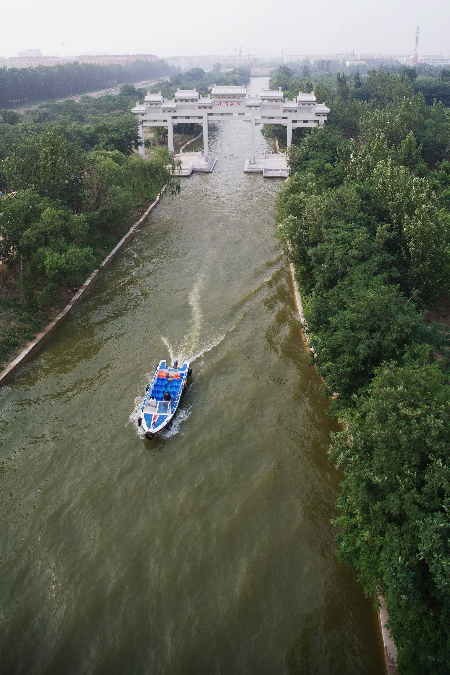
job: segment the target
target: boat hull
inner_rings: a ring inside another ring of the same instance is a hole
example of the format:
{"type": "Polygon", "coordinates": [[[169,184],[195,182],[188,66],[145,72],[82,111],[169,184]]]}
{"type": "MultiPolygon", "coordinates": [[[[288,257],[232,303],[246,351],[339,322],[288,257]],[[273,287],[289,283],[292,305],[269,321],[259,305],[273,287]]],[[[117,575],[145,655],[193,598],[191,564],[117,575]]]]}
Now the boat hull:
{"type": "Polygon", "coordinates": [[[168,366],[166,361],[162,360],[157,367],[151,382],[147,387],[145,395],[139,411],[138,424],[142,429],[146,438],[151,439],[169,427],[178,409],[181,398],[186,388],[188,379],[191,373],[190,365],[187,360],[179,368],[177,363],[172,367],[168,366]]]}

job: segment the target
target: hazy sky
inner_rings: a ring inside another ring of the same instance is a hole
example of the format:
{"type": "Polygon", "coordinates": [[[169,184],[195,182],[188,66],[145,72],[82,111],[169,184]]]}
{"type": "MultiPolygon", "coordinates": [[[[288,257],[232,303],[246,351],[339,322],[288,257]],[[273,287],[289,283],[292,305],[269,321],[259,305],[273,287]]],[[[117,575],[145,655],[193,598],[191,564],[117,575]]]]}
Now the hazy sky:
{"type": "Polygon", "coordinates": [[[407,53],[412,51],[416,24],[421,26],[420,52],[450,54],[450,0],[303,0],[168,0],[134,0],[126,2],[108,0],[0,0],[0,56],[11,56],[24,49],[39,48],[46,54],[62,55],[83,53],[146,52],[162,55],[230,54],[241,48],[244,53],[280,55],[282,48],[286,54],[330,53],[353,50],[361,52],[407,53]]]}

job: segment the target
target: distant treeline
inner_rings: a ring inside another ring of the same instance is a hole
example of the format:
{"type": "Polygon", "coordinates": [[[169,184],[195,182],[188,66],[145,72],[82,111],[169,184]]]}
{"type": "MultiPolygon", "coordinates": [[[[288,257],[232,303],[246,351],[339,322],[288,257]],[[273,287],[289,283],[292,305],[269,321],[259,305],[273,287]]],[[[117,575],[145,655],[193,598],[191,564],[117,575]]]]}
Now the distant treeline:
{"type": "Polygon", "coordinates": [[[353,100],[371,102],[378,104],[390,99],[394,86],[396,95],[410,96],[416,93],[422,94],[427,104],[432,104],[435,99],[450,107],[450,68],[439,68],[428,66],[409,67],[405,66],[391,67],[384,67],[377,70],[342,69],[337,72],[325,71],[316,64],[312,66],[298,64],[290,66],[282,66],[273,73],[271,83],[272,88],[282,87],[289,99],[295,97],[299,91],[311,91],[314,87],[319,99],[331,104],[338,100],[353,100]]]}
{"type": "Polygon", "coordinates": [[[0,68],[0,107],[16,106],[37,101],[60,98],[110,87],[122,83],[129,83],[150,78],[155,78],[169,75],[173,71],[165,61],[159,60],[151,62],[140,60],[124,65],[105,65],[70,63],[49,67],[45,66],[24,68],[0,68]]]}

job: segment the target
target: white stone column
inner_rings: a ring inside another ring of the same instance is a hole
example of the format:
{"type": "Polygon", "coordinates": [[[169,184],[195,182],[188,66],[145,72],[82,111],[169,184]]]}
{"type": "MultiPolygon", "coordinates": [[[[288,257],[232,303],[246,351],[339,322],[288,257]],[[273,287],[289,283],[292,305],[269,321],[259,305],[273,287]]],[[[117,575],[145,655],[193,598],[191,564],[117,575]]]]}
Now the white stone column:
{"type": "Polygon", "coordinates": [[[206,112],[203,117],[203,153],[205,156],[208,155],[209,151],[209,146],[208,125],[208,121],[207,112],[206,112]]]}
{"type": "Polygon", "coordinates": [[[138,147],[138,151],[140,156],[145,159],[145,155],[144,134],[144,130],[143,121],[139,121],[138,124],[138,140],[139,138],[138,147]]]}
{"type": "Polygon", "coordinates": [[[168,150],[173,153],[174,153],[174,145],[173,126],[173,122],[171,117],[168,117],[167,121],[168,135],[168,150]]]}
{"type": "Polygon", "coordinates": [[[251,114],[251,118],[250,122],[251,126],[251,156],[250,161],[251,165],[256,163],[256,158],[255,137],[255,119],[253,111],[251,114]]]}
{"type": "Polygon", "coordinates": [[[288,150],[289,148],[292,144],[292,135],[293,133],[292,120],[288,120],[287,125],[287,146],[288,150]]]}

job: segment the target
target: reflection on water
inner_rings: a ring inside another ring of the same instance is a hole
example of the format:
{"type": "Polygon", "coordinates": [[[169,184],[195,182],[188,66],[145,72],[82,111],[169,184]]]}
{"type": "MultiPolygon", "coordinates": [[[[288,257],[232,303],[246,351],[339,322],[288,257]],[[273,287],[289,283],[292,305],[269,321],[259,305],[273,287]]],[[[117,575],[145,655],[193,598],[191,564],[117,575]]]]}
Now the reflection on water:
{"type": "Polygon", "coordinates": [[[280,184],[241,172],[250,144],[249,127],[242,122],[226,122],[210,134],[219,160],[214,174],[195,176],[184,182],[180,197],[167,197],[116,261],[101,274],[94,289],[52,337],[44,350],[0,391],[0,454],[6,461],[0,474],[2,523],[0,663],[5,674],[221,674],[229,675],[314,673],[379,674],[382,669],[372,613],[347,569],[336,563],[331,525],[338,476],[325,457],[332,422],[326,417],[327,402],[299,333],[286,266],[274,236],[274,200],[280,184]],[[173,426],[157,441],[140,440],[132,413],[158,360],[176,356],[193,359],[194,376],[173,426]]]}

